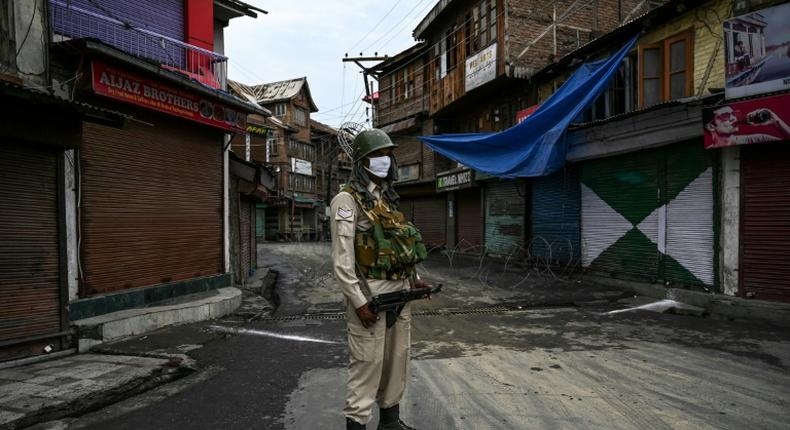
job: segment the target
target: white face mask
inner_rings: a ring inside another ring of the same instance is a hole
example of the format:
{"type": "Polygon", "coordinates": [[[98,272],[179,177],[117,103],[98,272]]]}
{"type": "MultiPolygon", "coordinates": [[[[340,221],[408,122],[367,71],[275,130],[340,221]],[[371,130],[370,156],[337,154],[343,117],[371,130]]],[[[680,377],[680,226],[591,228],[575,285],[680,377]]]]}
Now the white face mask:
{"type": "Polygon", "coordinates": [[[389,172],[390,167],[391,163],[391,158],[388,156],[382,156],[380,157],[373,157],[369,158],[369,166],[367,170],[374,175],[380,178],[386,178],[389,172]]]}

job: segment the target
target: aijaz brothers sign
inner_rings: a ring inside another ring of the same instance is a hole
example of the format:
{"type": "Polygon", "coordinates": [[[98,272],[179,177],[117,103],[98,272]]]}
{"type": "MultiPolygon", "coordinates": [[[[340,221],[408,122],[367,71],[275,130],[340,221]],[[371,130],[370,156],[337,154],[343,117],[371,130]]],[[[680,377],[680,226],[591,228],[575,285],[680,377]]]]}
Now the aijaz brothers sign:
{"type": "Polygon", "coordinates": [[[465,168],[464,170],[447,173],[437,174],[436,187],[437,192],[446,191],[450,191],[469,187],[473,186],[474,180],[474,171],[465,168]]]}
{"type": "Polygon", "coordinates": [[[133,73],[125,71],[99,61],[92,61],[92,89],[97,94],[187,119],[222,129],[237,132],[244,132],[246,128],[246,114],[238,111],[226,105],[208,100],[199,96],[133,73]]]}

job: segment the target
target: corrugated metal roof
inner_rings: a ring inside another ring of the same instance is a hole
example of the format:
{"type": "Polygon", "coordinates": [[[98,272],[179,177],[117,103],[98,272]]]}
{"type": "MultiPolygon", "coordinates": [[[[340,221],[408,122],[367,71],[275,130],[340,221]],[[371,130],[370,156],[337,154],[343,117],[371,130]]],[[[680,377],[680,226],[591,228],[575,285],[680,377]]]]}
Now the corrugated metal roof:
{"type": "Polygon", "coordinates": [[[312,119],[310,120],[311,128],[312,129],[328,134],[336,135],[337,134],[337,130],[330,126],[322,123],[318,121],[312,119]]]}
{"type": "Polygon", "coordinates": [[[264,104],[289,100],[298,95],[303,88],[307,91],[307,98],[310,104],[311,112],[319,111],[312,98],[306,77],[292,79],[256,85],[248,85],[238,82],[229,80],[228,85],[235,91],[247,99],[259,104],[264,104]]]}
{"type": "Polygon", "coordinates": [[[84,102],[64,98],[55,94],[49,93],[40,89],[17,84],[9,81],[0,80],[0,92],[13,96],[24,98],[29,98],[41,103],[47,103],[60,104],[65,107],[81,113],[99,113],[115,117],[119,120],[123,119],[128,120],[133,118],[132,116],[113,110],[100,107],[84,102]]]}

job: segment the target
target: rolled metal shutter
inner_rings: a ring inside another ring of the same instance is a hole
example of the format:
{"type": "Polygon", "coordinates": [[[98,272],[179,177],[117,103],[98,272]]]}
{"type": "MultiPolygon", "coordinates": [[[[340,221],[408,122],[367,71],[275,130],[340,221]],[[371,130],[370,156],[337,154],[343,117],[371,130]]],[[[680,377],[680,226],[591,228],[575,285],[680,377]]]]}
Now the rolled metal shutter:
{"type": "MultiPolygon", "coordinates": [[[[57,163],[57,152],[29,146],[14,146],[3,144],[0,148],[0,345],[8,345],[18,339],[36,337],[57,336],[61,329],[61,290],[59,273],[57,163]]],[[[6,348],[0,347],[0,360],[27,355],[24,351],[15,350],[13,346],[6,348]]]]}
{"type": "Polygon", "coordinates": [[[790,147],[786,141],[773,144],[763,144],[743,147],[741,152],[742,168],[741,238],[740,287],[741,294],[754,294],[755,298],[790,302],[790,264],[788,264],[790,252],[790,168],[790,147]]]}
{"type": "Polygon", "coordinates": [[[581,254],[580,237],[581,193],[578,175],[573,167],[568,167],[560,171],[545,177],[534,178],[532,182],[532,236],[531,257],[561,262],[578,261],[581,254]]]}
{"type": "Polygon", "coordinates": [[[399,201],[398,210],[402,212],[407,220],[414,222],[414,200],[411,198],[402,197],[399,201]]]}
{"type": "Polygon", "coordinates": [[[141,114],[137,115],[154,126],[133,123],[123,130],[85,123],[81,154],[81,193],[82,271],[81,294],[85,296],[223,273],[223,176],[222,133],[211,129],[160,116],[141,114]]]}
{"type": "Polygon", "coordinates": [[[457,211],[457,249],[460,251],[466,251],[478,253],[481,252],[480,247],[483,241],[483,224],[481,204],[481,192],[479,188],[470,188],[455,192],[457,211]]]}
{"type": "Polygon", "coordinates": [[[446,241],[446,196],[443,194],[427,197],[421,197],[413,199],[413,221],[416,227],[420,230],[423,241],[428,247],[433,247],[445,245],[446,241]]]}
{"type": "Polygon", "coordinates": [[[485,248],[488,253],[499,255],[510,255],[522,251],[524,244],[525,209],[526,205],[525,200],[526,196],[523,184],[515,181],[488,183],[485,189],[485,248]]]}
{"type": "Polygon", "coordinates": [[[656,280],[658,276],[658,210],[660,206],[658,194],[658,171],[656,151],[641,151],[636,153],[588,161],[581,166],[581,214],[582,265],[591,271],[617,278],[644,280],[656,280]]]}
{"type": "Polygon", "coordinates": [[[663,279],[675,285],[695,286],[699,285],[714,286],[714,204],[713,173],[711,151],[706,150],[698,141],[669,146],[665,149],[666,169],[666,180],[662,193],[662,199],[665,203],[666,235],[664,247],[659,234],[659,250],[662,254],[663,279]]]}

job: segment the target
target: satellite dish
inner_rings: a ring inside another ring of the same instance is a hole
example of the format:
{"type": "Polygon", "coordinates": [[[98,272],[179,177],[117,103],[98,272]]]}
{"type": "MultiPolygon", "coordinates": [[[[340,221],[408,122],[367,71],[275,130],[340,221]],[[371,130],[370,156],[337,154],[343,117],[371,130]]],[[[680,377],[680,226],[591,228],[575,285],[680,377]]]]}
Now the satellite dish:
{"type": "Polygon", "coordinates": [[[364,124],[353,122],[344,122],[338,129],[337,137],[339,145],[343,151],[347,154],[349,158],[353,159],[353,149],[352,142],[357,134],[366,129],[364,124]]]}

